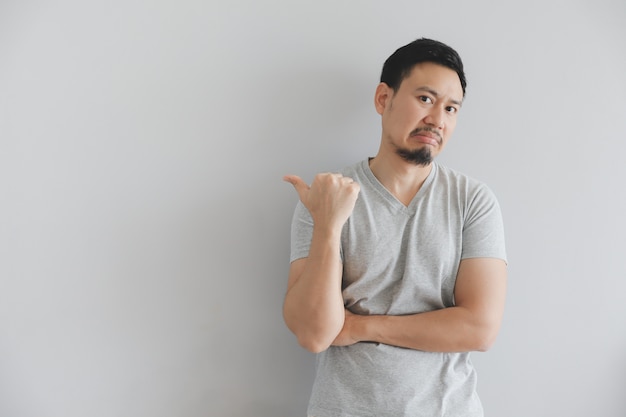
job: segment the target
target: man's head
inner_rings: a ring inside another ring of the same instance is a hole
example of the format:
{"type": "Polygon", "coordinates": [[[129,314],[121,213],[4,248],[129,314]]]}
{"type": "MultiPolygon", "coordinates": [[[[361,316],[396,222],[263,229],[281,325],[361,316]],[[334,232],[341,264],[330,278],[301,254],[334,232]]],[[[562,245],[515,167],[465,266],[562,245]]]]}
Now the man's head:
{"type": "Polygon", "coordinates": [[[457,114],[461,107],[465,92],[466,81],[461,60],[453,49],[440,42],[427,39],[419,39],[395,51],[384,64],[381,81],[376,90],[375,101],[376,110],[382,117],[382,136],[381,151],[394,153],[408,163],[423,166],[428,166],[444,147],[456,126],[457,114]]]}
{"type": "Polygon", "coordinates": [[[446,67],[455,71],[459,78],[463,92],[463,96],[465,96],[466,86],[466,81],[461,58],[455,50],[441,42],[425,38],[420,38],[396,50],[385,62],[382,70],[380,82],[387,84],[392,90],[397,91],[404,79],[409,76],[415,65],[426,62],[437,64],[446,67]]]}

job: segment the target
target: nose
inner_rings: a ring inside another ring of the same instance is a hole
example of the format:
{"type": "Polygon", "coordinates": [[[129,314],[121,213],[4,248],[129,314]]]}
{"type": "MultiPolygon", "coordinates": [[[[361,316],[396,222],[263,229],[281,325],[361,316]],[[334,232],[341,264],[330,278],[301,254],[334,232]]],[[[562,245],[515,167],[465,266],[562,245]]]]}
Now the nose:
{"type": "Polygon", "coordinates": [[[435,128],[439,129],[443,129],[444,125],[444,114],[445,110],[437,107],[433,107],[430,111],[426,117],[424,121],[429,125],[435,128]]]}

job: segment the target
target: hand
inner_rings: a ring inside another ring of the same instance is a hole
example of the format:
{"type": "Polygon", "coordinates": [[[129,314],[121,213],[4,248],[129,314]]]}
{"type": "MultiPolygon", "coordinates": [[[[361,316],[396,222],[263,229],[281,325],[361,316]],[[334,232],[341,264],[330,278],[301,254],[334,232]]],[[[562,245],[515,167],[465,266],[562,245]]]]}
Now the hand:
{"type": "Polygon", "coordinates": [[[310,187],[299,177],[294,175],[287,175],[283,179],[292,184],[298,193],[301,201],[309,211],[316,225],[325,225],[331,227],[342,227],[352,213],[361,187],[349,177],[345,177],[340,174],[326,173],[316,175],[313,182],[310,187]]]}
{"type": "Polygon", "coordinates": [[[360,316],[350,312],[348,309],[345,309],[345,317],[344,324],[342,329],[335,339],[332,344],[334,346],[348,346],[356,343],[361,341],[356,337],[355,325],[360,316]]]}

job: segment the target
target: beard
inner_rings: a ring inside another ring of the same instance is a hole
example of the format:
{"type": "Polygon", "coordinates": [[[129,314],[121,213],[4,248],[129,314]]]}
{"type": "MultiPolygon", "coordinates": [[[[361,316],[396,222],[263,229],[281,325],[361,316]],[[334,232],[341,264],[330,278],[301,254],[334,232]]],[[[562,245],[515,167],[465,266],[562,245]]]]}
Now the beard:
{"type": "Polygon", "coordinates": [[[426,166],[433,162],[433,158],[431,150],[429,146],[425,146],[417,149],[412,150],[403,148],[396,148],[396,152],[401,158],[407,162],[412,163],[419,166],[426,166]]]}

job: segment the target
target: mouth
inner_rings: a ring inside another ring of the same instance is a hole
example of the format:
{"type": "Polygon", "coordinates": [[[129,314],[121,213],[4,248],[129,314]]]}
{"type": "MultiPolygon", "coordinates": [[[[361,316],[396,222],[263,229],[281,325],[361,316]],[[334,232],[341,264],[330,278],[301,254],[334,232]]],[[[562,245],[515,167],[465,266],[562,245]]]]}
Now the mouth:
{"type": "Polygon", "coordinates": [[[432,145],[441,145],[442,139],[439,133],[435,131],[425,128],[419,128],[410,133],[410,137],[418,140],[419,142],[432,145]]]}

